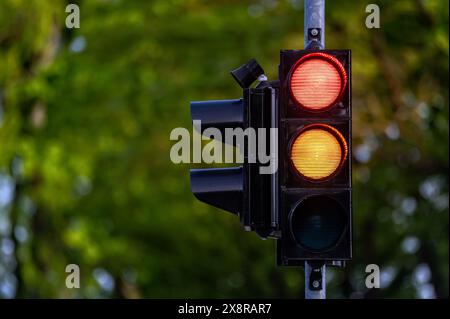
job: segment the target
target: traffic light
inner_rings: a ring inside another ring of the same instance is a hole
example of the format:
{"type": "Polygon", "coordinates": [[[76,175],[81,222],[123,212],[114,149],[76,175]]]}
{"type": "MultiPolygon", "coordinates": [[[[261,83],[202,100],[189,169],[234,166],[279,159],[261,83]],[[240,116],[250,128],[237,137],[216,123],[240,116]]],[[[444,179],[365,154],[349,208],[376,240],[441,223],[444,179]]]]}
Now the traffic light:
{"type": "Polygon", "coordinates": [[[281,233],[277,243],[277,260],[279,265],[303,265],[305,260],[316,261],[345,261],[352,257],[351,180],[351,56],[349,50],[287,50],[281,51],[279,70],[279,101],[278,105],[279,119],[279,225],[281,233]]]}
{"type": "Polygon", "coordinates": [[[191,170],[191,187],[194,194],[199,200],[238,215],[246,231],[255,231],[263,238],[271,237],[277,239],[277,263],[284,266],[303,265],[305,261],[343,261],[351,259],[352,252],[351,177],[351,55],[349,50],[281,50],[278,81],[268,81],[260,77],[264,72],[254,59],[231,73],[243,90],[243,98],[234,100],[191,102],[192,121],[201,120],[200,132],[208,136],[207,129],[215,127],[225,135],[228,129],[255,130],[266,130],[266,135],[258,136],[259,142],[250,139],[242,140],[238,143],[235,139],[222,141],[246,150],[242,166],[191,170]],[[267,130],[277,130],[275,155],[276,169],[270,174],[261,174],[261,168],[266,166],[257,159],[261,151],[259,146],[272,144],[274,138],[267,130]],[[260,81],[254,88],[250,87],[259,77],[260,81]]]}
{"type": "MultiPolygon", "coordinates": [[[[258,141],[249,137],[255,136],[259,129],[269,129],[277,123],[273,122],[276,112],[273,102],[276,98],[276,92],[267,81],[263,80],[253,89],[249,86],[265,72],[254,59],[230,73],[243,89],[243,95],[241,99],[230,100],[190,102],[192,121],[202,121],[199,129],[203,135],[209,135],[208,129],[215,128],[221,132],[222,141],[236,147],[244,154],[242,165],[233,167],[219,168],[191,169],[190,174],[192,193],[201,201],[238,215],[246,231],[255,231],[263,238],[274,235],[277,229],[278,218],[275,213],[270,194],[277,189],[273,181],[274,174],[260,174],[260,168],[265,167],[257,159],[259,150],[258,141]],[[230,133],[234,133],[231,139],[227,139],[230,133]]],[[[270,144],[270,133],[262,137],[263,143],[270,144]]]]}

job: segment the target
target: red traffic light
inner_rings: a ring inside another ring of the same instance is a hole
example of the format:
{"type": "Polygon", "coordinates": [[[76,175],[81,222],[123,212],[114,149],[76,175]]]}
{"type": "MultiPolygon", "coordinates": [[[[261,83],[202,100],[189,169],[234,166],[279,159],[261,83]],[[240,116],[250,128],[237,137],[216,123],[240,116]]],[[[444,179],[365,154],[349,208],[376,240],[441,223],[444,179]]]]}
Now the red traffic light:
{"type": "Polygon", "coordinates": [[[289,77],[289,86],[291,96],[298,106],[308,111],[315,112],[319,112],[324,111],[333,106],[341,97],[347,84],[347,75],[345,70],[341,63],[334,57],[328,54],[318,52],[314,52],[306,55],[299,59],[292,68],[289,77]]]}

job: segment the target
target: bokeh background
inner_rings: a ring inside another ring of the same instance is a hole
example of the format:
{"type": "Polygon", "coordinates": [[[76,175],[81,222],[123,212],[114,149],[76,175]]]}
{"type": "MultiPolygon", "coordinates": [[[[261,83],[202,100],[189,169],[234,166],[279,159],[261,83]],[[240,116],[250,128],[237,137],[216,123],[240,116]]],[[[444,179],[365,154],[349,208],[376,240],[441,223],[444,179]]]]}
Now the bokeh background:
{"type": "MultiPolygon", "coordinates": [[[[274,240],[261,241],[256,234],[243,232],[237,217],[200,203],[191,194],[188,175],[189,165],[174,165],[169,159],[171,129],[191,126],[188,101],[241,97],[241,91],[228,72],[255,56],[271,80],[276,78],[280,49],[303,49],[303,2],[299,0],[132,0],[104,0],[74,1],[52,0],[0,0],[0,297],[170,298],[223,297],[303,297],[303,271],[299,268],[276,268],[274,240]],[[65,6],[70,2],[81,6],[81,29],[65,28],[65,6]],[[66,289],[65,266],[74,263],[81,267],[81,289],[66,289]]],[[[448,142],[449,76],[448,0],[349,1],[335,0],[326,2],[326,48],[351,48],[353,56],[354,230],[354,260],[344,269],[328,270],[328,296],[335,298],[423,298],[448,297],[449,251],[448,142]],[[366,290],[364,283],[366,264],[377,263],[381,269],[381,289],[366,290]],[[365,28],[366,7],[371,2],[381,6],[381,29],[365,28]]]]}

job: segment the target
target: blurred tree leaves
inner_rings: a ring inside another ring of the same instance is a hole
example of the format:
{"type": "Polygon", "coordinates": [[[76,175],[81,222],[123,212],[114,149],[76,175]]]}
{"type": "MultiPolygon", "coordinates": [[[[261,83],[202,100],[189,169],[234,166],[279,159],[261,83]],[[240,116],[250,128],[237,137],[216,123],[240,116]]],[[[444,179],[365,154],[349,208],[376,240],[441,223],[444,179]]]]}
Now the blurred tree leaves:
{"type": "MultiPolygon", "coordinates": [[[[255,234],[243,232],[236,218],[197,202],[189,190],[188,165],[174,165],[169,161],[170,131],[176,127],[191,127],[188,101],[238,97],[241,93],[228,72],[253,56],[263,65],[269,78],[276,79],[279,50],[283,48],[303,48],[303,2],[297,0],[227,1],[173,0],[135,1],[111,0],[75,1],[81,8],[81,29],[69,30],[64,27],[66,0],[44,1],[5,0],[0,2],[0,186],[0,297],[303,297],[302,270],[275,268],[275,242],[260,240],[255,234]],[[65,266],[70,263],[79,264],[81,269],[81,290],[65,289],[65,266]]],[[[336,297],[410,297],[448,296],[448,4],[444,1],[378,1],[381,11],[381,30],[365,29],[365,6],[371,2],[327,1],[327,48],[351,48],[353,56],[354,164],[354,259],[346,269],[329,270],[329,296],[336,297]],[[382,270],[382,290],[369,291],[364,287],[365,265],[378,263],[382,270]]]]}

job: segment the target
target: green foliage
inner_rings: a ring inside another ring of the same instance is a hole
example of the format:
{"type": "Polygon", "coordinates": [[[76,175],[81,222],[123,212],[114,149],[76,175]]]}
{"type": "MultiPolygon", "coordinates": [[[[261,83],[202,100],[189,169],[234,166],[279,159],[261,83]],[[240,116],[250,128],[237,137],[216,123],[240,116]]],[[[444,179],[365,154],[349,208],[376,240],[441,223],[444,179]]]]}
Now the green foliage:
{"type": "MultiPolygon", "coordinates": [[[[13,242],[13,252],[0,251],[0,286],[13,282],[18,297],[302,297],[303,277],[300,269],[275,268],[275,242],[260,240],[255,234],[243,232],[236,218],[196,201],[189,190],[188,165],[175,165],[169,160],[170,132],[175,127],[191,127],[188,101],[239,97],[241,93],[228,72],[254,56],[263,65],[269,78],[276,79],[279,49],[303,47],[303,1],[207,1],[193,0],[77,1],[81,11],[81,29],[65,29],[65,0],[1,0],[0,5],[0,235],[2,247],[13,242]],[[72,262],[81,267],[81,290],[65,288],[65,266],[72,262]],[[113,288],[100,284],[109,274],[115,283],[113,288]],[[15,189],[9,201],[5,200],[8,187],[15,189]]],[[[341,1],[327,1],[327,22],[326,39],[328,48],[351,48],[353,56],[354,232],[354,259],[347,268],[330,270],[333,280],[328,284],[330,297],[417,297],[427,286],[413,275],[426,265],[431,271],[430,281],[438,297],[448,296],[448,32],[448,3],[444,1],[378,1],[381,11],[381,29],[365,29],[365,6],[372,1],[341,1]],[[364,288],[365,265],[379,263],[386,276],[393,273],[391,285],[377,291],[364,288]]]]}

